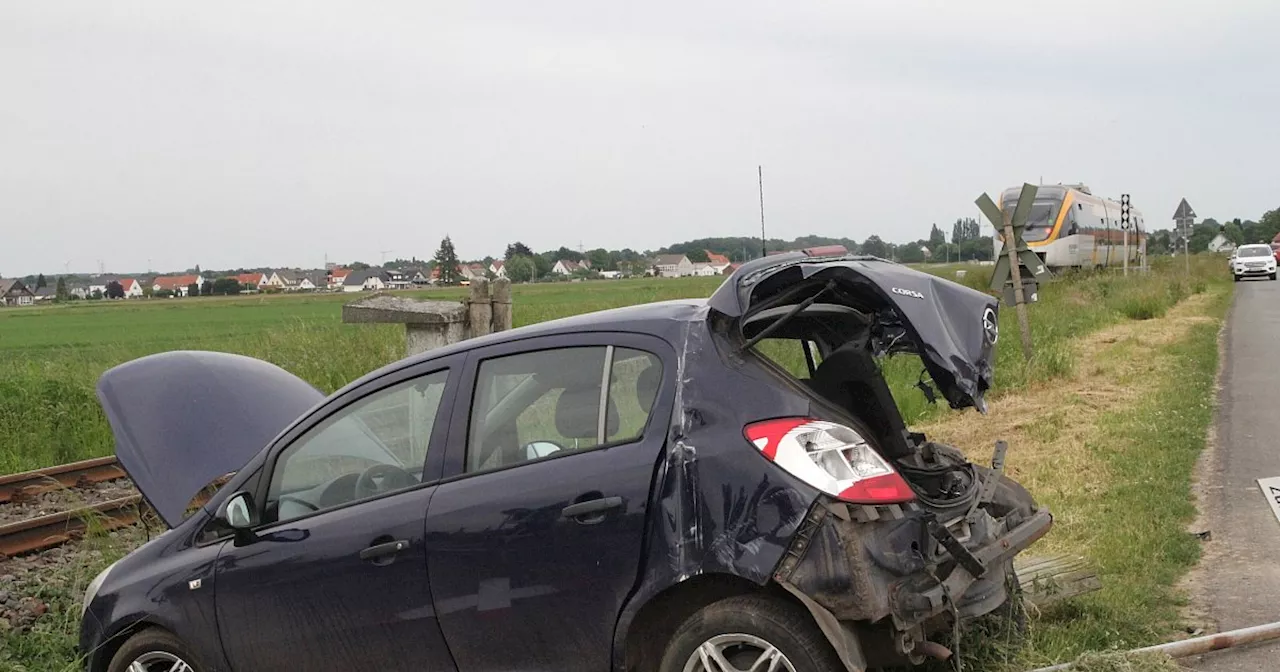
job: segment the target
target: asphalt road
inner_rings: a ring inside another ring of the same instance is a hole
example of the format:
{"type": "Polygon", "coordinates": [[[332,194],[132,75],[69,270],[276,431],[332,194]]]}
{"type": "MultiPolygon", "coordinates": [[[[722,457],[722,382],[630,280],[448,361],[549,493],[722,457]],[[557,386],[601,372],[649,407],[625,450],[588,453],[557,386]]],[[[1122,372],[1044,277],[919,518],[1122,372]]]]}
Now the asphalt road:
{"type": "MultiPolygon", "coordinates": [[[[1238,283],[1225,337],[1225,360],[1222,374],[1216,447],[1201,471],[1206,493],[1206,518],[1213,539],[1206,547],[1204,579],[1211,615],[1222,631],[1280,621],[1280,525],[1255,480],[1280,474],[1280,368],[1275,363],[1280,360],[1280,281],[1255,280],[1238,283]]],[[[1184,664],[1206,672],[1273,672],[1280,669],[1280,643],[1273,642],[1235,650],[1221,651],[1184,664]]]]}

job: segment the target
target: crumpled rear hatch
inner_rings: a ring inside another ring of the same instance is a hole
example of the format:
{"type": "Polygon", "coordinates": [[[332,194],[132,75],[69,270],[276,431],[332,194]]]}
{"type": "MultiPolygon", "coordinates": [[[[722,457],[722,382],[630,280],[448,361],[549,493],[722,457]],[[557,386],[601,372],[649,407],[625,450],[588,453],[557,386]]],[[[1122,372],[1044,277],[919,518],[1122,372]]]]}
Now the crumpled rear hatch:
{"type": "Polygon", "coordinates": [[[992,386],[994,350],[998,337],[998,304],[995,298],[953,282],[882,259],[858,256],[814,257],[798,252],[757,259],[740,267],[709,299],[710,308],[738,322],[740,328],[754,313],[794,304],[820,291],[822,303],[852,306],[878,316],[878,321],[869,327],[878,353],[911,352],[918,354],[932,379],[953,408],[973,406],[984,412],[983,394],[992,386]]]}

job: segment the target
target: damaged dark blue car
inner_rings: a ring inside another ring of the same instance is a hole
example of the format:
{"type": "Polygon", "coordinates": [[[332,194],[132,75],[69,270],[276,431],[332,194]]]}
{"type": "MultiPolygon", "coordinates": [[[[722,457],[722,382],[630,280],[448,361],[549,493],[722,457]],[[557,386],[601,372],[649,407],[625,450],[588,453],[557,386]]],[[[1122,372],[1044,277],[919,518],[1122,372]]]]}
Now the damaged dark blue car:
{"type": "Polygon", "coordinates": [[[477,338],[394,363],[326,396],[265,361],[218,353],[174,352],[137,359],[104,373],[97,389],[117,442],[117,455],[150,506],[172,528],[99,574],[85,594],[80,646],[88,672],[607,670],[682,672],[745,670],[859,671],[948,656],[938,639],[960,621],[999,611],[1012,600],[1012,558],[1048,531],[1052,517],[1016,482],[906,428],[877,362],[892,353],[916,353],[933,388],[953,408],[984,407],[998,334],[996,302],[980,292],[887,261],[823,250],[766,257],[740,267],[709,300],[672,301],[588,314],[477,338]],[[202,506],[189,505],[201,489],[230,473],[230,480],[202,506]]]}

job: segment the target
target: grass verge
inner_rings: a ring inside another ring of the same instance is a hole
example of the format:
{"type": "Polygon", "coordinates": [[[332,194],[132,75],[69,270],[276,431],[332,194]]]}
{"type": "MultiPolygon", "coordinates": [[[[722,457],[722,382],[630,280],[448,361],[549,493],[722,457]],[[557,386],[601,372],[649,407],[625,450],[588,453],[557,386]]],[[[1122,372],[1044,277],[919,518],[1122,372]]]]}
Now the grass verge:
{"type": "Polygon", "coordinates": [[[968,638],[962,645],[972,669],[1017,671],[1070,660],[1087,652],[1121,650],[1154,644],[1176,637],[1186,599],[1174,585],[1199,560],[1199,542],[1185,530],[1195,513],[1192,492],[1192,474],[1213,416],[1219,329],[1230,300],[1230,283],[1216,282],[1154,319],[1121,323],[1077,342],[1079,368],[1072,376],[1034,386],[996,401],[986,422],[969,415],[941,420],[925,428],[933,437],[954,442],[984,461],[994,438],[1010,439],[1009,471],[1055,512],[1055,529],[1030,552],[1068,552],[1086,555],[1098,568],[1103,590],[1059,603],[1034,617],[1024,646],[1014,647],[996,638],[968,638]]]}

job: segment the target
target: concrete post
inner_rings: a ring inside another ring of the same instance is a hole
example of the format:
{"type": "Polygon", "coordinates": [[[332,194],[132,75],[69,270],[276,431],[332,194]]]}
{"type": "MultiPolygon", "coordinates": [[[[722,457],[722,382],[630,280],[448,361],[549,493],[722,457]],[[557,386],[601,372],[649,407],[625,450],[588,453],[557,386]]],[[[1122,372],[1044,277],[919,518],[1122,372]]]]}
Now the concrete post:
{"type": "Polygon", "coordinates": [[[404,324],[406,329],[406,357],[458,342],[467,338],[468,305],[458,302],[436,301],[422,301],[398,296],[376,295],[343,306],[342,317],[344,323],[395,323],[404,324]]]}
{"type": "Polygon", "coordinates": [[[493,331],[492,307],[489,289],[489,282],[487,278],[473,278],[470,285],[469,312],[469,333],[468,337],[472,338],[487,335],[493,331]]]}
{"type": "Polygon", "coordinates": [[[499,277],[491,285],[492,325],[493,331],[498,332],[512,329],[513,312],[512,303],[511,282],[508,278],[499,277]]]}

